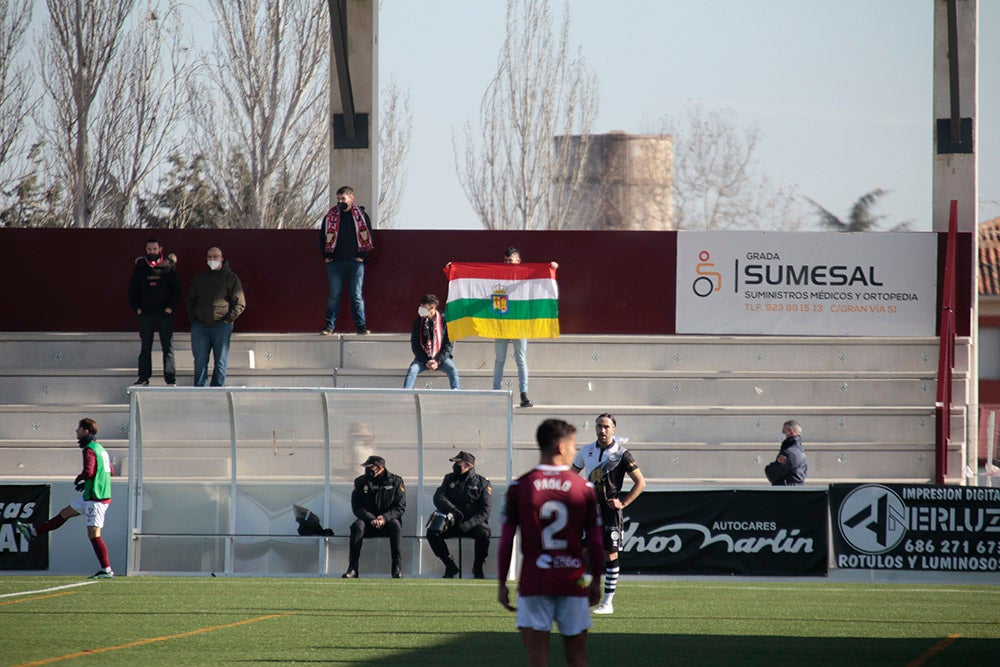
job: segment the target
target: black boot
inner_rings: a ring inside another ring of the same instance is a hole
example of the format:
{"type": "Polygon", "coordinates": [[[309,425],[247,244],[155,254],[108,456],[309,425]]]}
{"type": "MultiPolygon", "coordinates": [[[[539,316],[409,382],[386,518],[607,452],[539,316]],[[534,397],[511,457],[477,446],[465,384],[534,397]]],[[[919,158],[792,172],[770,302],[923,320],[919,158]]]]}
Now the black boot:
{"type": "Polygon", "coordinates": [[[401,565],[399,560],[394,560],[392,564],[391,576],[395,579],[399,579],[403,577],[402,576],[401,565]]]}
{"type": "Polygon", "coordinates": [[[482,562],[478,562],[473,565],[473,571],[472,569],[474,579],[485,579],[485,576],[482,562]]]}
{"type": "Polygon", "coordinates": [[[342,578],[358,578],[358,567],[357,563],[350,563],[347,570],[342,576],[342,578]]]}
{"type": "Polygon", "coordinates": [[[521,392],[520,395],[521,400],[520,407],[525,408],[533,407],[533,403],[530,400],[525,392],[521,392]]]}
{"type": "Polygon", "coordinates": [[[444,561],[445,567],[445,572],[443,578],[451,579],[455,577],[460,571],[458,567],[452,559],[448,557],[448,559],[444,561]]]}

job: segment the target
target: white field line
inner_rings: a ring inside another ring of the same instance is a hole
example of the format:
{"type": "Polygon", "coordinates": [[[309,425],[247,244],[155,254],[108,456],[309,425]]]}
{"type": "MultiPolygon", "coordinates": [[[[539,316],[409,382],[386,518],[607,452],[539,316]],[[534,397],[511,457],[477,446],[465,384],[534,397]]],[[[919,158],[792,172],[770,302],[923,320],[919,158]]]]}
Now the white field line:
{"type": "Polygon", "coordinates": [[[42,589],[31,590],[4,594],[0,594],[0,598],[4,598],[21,596],[38,594],[66,589],[98,583],[97,581],[86,581],[60,586],[42,589]]]}

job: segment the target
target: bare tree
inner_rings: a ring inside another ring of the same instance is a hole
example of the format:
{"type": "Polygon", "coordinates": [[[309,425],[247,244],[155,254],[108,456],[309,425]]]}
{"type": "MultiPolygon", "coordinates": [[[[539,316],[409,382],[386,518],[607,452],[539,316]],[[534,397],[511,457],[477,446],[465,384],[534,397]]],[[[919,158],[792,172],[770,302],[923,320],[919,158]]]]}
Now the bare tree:
{"type": "Polygon", "coordinates": [[[326,10],[324,3],[288,2],[277,0],[210,0],[216,20],[213,50],[205,56],[204,69],[208,75],[197,81],[199,93],[193,106],[199,148],[206,156],[208,172],[216,188],[225,193],[227,216],[225,226],[260,228],[307,227],[314,224],[327,189],[321,161],[325,155],[328,132],[325,120],[326,10]]]}
{"type": "Polygon", "coordinates": [[[406,164],[409,153],[412,128],[412,120],[409,92],[402,93],[394,77],[390,77],[380,96],[382,102],[380,110],[379,176],[378,219],[378,227],[382,229],[394,228],[402,197],[405,190],[407,177],[406,164]]]}
{"type": "MultiPolygon", "coordinates": [[[[852,206],[847,219],[842,219],[835,215],[812,199],[806,198],[818,212],[820,226],[829,230],[841,232],[858,232],[879,231],[880,221],[886,218],[886,214],[875,214],[878,201],[889,192],[879,187],[858,198],[852,206]]],[[[907,220],[893,226],[889,231],[907,231],[910,227],[911,221],[907,220]]]]}
{"type": "Polygon", "coordinates": [[[104,212],[111,224],[139,224],[136,208],[140,190],[150,175],[176,148],[179,142],[176,133],[185,105],[186,80],[190,49],[183,43],[181,15],[172,4],[161,8],[156,0],[147,0],[145,10],[133,26],[124,34],[107,81],[106,102],[95,128],[94,171],[104,177],[106,197],[99,202],[98,217],[104,212]]]}
{"type": "Polygon", "coordinates": [[[100,116],[95,106],[98,102],[98,92],[112,63],[122,35],[123,25],[134,4],[132,0],[47,0],[49,19],[43,47],[38,59],[41,64],[42,82],[54,111],[43,126],[57,169],[56,176],[67,183],[71,206],[71,225],[77,227],[90,227],[96,200],[109,187],[103,176],[97,173],[91,160],[92,147],[90,141],[93,119],[100,116]]]}
{"type": "Polygon", "coordinates": [[[754,126],[742,128],[738,127],[731,109],[706,110],[700,102],[688,105],[684,125],[679,125],[671,118],[664,119],[662,131],[674,135],[673,211],[676,229],[796,229],[801,223],[793,189],[774,187],[769,178],[760,171],[756,154],[763,137],[761,130],[754,126]]]}
{"type": "Polygon", "coordinates": [[[461,155],[455,142],[456,172],[466,195],[485,229],[560,229],[571,225],[573,215],[567,203],[579,198],[581,189],[586,187],[585,169],[590,149],[588,138],[598,112],[597,80],[579,53],[572,58],[569,45],[569,5],[564,3],[558,35],[554,29],[548,0],[508,0],[505,40],[499,55],[497,70],[482,99],[478,132],[468,122],[465,127],[465,145],[461,155]],[[556,136],[579,135],[580,141],[555,141],[556,136]]]}
{"type": "Polygon", "coordinates": [[[12,165],[13,159],[22,149],[25,126],[34,106],[31,100],[28,64],[17,56],[22,50],[27,28],[31,18],[31,0],[6,0],[0,3],[0,192],[6,192],[12,183],[21,176],[12,165]]]}

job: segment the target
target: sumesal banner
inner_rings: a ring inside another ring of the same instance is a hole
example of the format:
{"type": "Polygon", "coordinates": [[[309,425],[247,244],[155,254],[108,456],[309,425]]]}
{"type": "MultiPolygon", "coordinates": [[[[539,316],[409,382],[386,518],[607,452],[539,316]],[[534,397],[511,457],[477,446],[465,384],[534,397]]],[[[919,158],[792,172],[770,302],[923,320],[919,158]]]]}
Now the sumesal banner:
{"type": "Polygon", "coordinates": [[[935,332],[937,258],[937,237],[932,233],[813,233],[730,231],[726,232],[683,232],[678,232],[676,330],[680,334],[738,334],[864,336],[933,336],[935,332]]]}

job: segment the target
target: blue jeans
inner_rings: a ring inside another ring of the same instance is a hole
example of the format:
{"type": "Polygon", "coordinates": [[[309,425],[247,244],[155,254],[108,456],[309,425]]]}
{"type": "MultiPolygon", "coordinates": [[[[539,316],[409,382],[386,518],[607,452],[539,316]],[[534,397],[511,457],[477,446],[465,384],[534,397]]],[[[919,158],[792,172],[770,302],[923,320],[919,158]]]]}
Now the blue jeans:
{"type": "Polygon", "coordinates": [[[362,295],[364,276],[364,263],[353,260],[334,260],[325,263],[328,278],[329,290],[329,295],[326,307],[325,328],[333,330],[339,312],[344,285],[346,281],[349,294],[354,322],[357,329],[366,328],[366,320],[365,307],[362,295]]]}
{"type": "Polygon", "coordinates": [[[517,368],[520,392],[526,394],[528,390],[528,371],[526,359],[527,338],[519,339],[495,339],[495,360],[493,380],[493,390],[501,389],[504,367],[509,343],[513,343],[514,357],[517,368]]]}
{"type": "Polygon", "coordinates": [[[215,359],[211,381],[211,387],[221,387],[225,384],[228,355],[233,325],[225,321],[221,321],[212,326],[208,326],[198,322],[191,322],[191,344],[194,361],[194,386],[199,387],[205,386],[207,379],[207,369],[210,351],[215,359]]]}
{"type": "MultiPolygon", "coordinates": [[[[457,368],[450,357],[439,362],[438,370],[443,371],[448,377],[451,389],[460,389],[460,383],[457,368]]],[[[421,372],[428,370],[425,365],[415,358],[408,369],[403,388],[408,389],[413,388],[417,375],[421,372]]]]}

